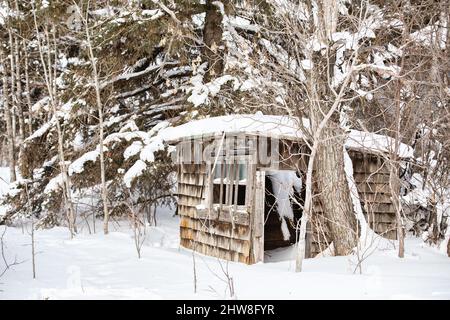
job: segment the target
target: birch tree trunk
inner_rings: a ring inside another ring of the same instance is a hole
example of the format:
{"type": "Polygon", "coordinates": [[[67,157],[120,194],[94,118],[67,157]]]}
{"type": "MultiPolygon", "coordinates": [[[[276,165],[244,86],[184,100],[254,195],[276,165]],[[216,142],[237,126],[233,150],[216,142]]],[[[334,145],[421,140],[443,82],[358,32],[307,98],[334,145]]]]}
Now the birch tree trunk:
{"type": "Polygon", "coordinates": [[[10,66],[10,107],[9,107],[11,123],[11,136],[12,142],[14,146],[13,150],[14,152],[13,154],[14,162],[15,164],[16,150],[16,116],[17,108],[16,103],[17,105],[15,85],[16,84],[15,77],[15,62],[13,49],[14,47],[13,36],[10,25],[8,27],[8,33],[10,50],[9,54],[10,66]]]}
{"type": "Polygon", "coordinates": [[[308,164],[306,176],[305,187],[305,203],[303,212],[301,220],[299,236],[297,245],[296,266],[295,272],[301,272],[303,266],[302,264],[306,254],[306,239],[307,225],[310,219],[312,211],[312,184],[313,166],[315,158],[317,151],[317,145],[313,144],[308,164]]]}
{"type": "Polygon", "coordinates": [[[399,176],[398,166],[396,162],[391,160],[390,167],[390,177],[389,182],[391,193],[391,198],[395,209],[396,215],[396,223],[397,235],[399,243],[398,257],[403,259],[405,247],[404,242],[405,235],[404,228],[404,224],[402,216],[402,208],[401,203],[399,199],[399,193],[400,189],[399,176]]]}
{"type": "MultiPolygon", "coordinates": [[[[402,204],[400,200],[400,189],[399,160],[398,153],[400,145],[401,135],[402,107],[403,103],[401,93],[403,85],[401,78],[404,71],[405,58],[403,54],[400,61],[400,71],[399,78],[396,83],[395,92],[394,113],[393,130],[395,142],[393,146],[390,146],[391,149],[389,163],[389,183],[391,194],[391,199],[395,209],[396,217],[396,221],[397,237],[399,242],[398,257],[403,259],[405,248],[404,240],[405,238],[405,223],[402,216],[403,211],[402,208],[402,204]]],[[[408,32],[407,28],[404,28],[402,34],[402,42],[407,44],[408,38],[408,32]]]]}
{"type": "Polygon", "coordinates": [[[108,198],[106,181],[105,172],[104,149],[103,144],[104,140],[103,107],[100,92],[100,84],[99,82],[96,61],[93,51],[88,22],[88,18],[89,6],[86,11],[85,24],[85,29],[88,49],[89,51],[89,55],[92,68],[92,73],[94,81],[96,100],[97,108],[99,119],[99,143],[100,165],[100,170],[102,190],[101,194],[103,203],[104,223],[103,230],[104,228],[104,234],[108,234],[109,230],[108,225],[109,221],[108,198]]]}
{"type": "Polygon", "coordinates": [[[15,37],[14,44],[14,54],[16,78],[16,98],[17,112],[19,127],[19,144],[20,148],[25,137],[24,131],[25,127],[23,109],[21,96],[22,96],[21,70],[20,63],[21,65],[20,58],[20,46],[17,37],[15,37]]]}
{"type": "MultiPolygon", "coordinates": [[[[26,97],[28,113],[28,136],[32,134],[33,130],[32,125],[33,116],[32,115],[32,106],[30,88],[29,67],[28,63],[29,63],[27,50],[25,50],[25,83],[26,97]]],[[[24,48],[26,48],[26,43],[24,40],[24,48]]]]}
{"type": "MultiPolygon", "coordinates": [[[[396,107],[395,114],[395,127],[394,134],[395,142],[394,146],[391,146],[391,149],[389,165],[389,183],[391,194],[391,198],[395,209],[396,215],[396,222],[397,234],[399,245],[398,257],[403,258],[404,256],[404,239],[405,235],[404,228],[404,222],[402,216],[402,207],[401,202],[399,198],[400,194],[399,165],[399,161],[397,153],[399,149],[401,117],[401,83],[402,82],[398,81],[395,106],[396,107]]],[[[402,60],[402,67],[403,65],[403,58],[402,60]]]]}
{"type": "MultiPolygon", "coordinates": [[[[25,124],[23,110],[22,99],[22,95],[21,70],[21,63],[20,59],[21,55],[21,45],[22,41],[18,37],[22,37],[21,32],[21,26],[19,25],[17,30],[18,34],[14,35],[14,56],[16,71],[16,87],[17,111],[19,126],[19,144],[22,149],[22,143],[25,138],[25,124]]],[[[14,1],[16,11],[20,13],[18,0],[14,1]]],[[[26,51],[26,48],[23,49],[26,51]]]]}
{"type": "Polygon", "coordinates": [[[3,69],[2,77],[3,91],[2,89],[3,95],[3,100],[4,114],[6,125],[7,136],[8,154],[8,163],[10,171],[10,182],[16,182],[15,161],[15,145],[14,136],[12,130],[12,125],[9,99],[8,80],[6,72],[7,72],[6,67],[5,58],[4,60],[3,52],[0,47],[0,60],[2,61],[3,69]]]}

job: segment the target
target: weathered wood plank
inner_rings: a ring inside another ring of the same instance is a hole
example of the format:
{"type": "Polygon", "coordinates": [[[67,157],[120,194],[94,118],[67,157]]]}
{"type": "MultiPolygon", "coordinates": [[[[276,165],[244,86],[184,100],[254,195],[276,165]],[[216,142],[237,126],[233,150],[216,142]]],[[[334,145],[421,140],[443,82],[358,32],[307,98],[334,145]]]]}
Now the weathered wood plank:
{"type": "Polygon", "coordinates": [[[366,173],[385,174],[389,174],[389,170],[387,166],[383,163],[385,162],[380,161],[376,158],[365,158],[362,162],[361,159],[354,160],[352,161],[353,165],[353,169],[354,173],[366,173]]]}
{"type": "Polygon", "coordinates": [[[194,218],[196,213],[196,210],[198,210],[194,207],[183,205],[179,203],[178,204],[178,212],[180,215],[181,216],[186,216],[194,218]]]}
{"type": "Polygon", "coordinates": [[[181,173],[179,176],[179,183],[183,183],[193,185],[203,186],[206,180],[206,176],[205,174],[189,173],[181,173]]]}
{"type": "Polygon", "coordinates": [[[389,204],[392,202],[390,194],[372,193],[361,193],[359,194],[361,202],[362,201],[372,203],[382,203],[389,204]]]}
{"type": "Polygon", "coordinates": [[[396,215],[391,213],[374,213],[372,214],[365,214],[366,221],[370,223],[372,222],[381,223],[391,223],[395,224],[396,222],[396,215]]]}
{"type": "Polygon", "coordinates": [[[379,234],[386,238],[391,239],[396,239],[397,236],[395,224],[387,223],[370,223],[371,228],[378,234],[379,234]]]}
{"type": "Polygon", "coordinates": [[[240,225],[236,225],[235,228],[234,233],[231,232],[232,227],[231,224],[227,223],[212,222],[209,220],[201,220],[185,216],[180,218],[180,227],[188,228],[196,230],[203,231],[213,234],[231,238],[245,240],[249,240],[250,238],[249,228],[245,226],[240,225]]]}
{"type": "Polygon", "coordinates": [[[181,183],[178,184],[177,194],[180,195],[184,195],[198,198],[202,198],[202,193],[204,189],[202,186],[192,185],[181,183]]]}
{"type": "Polygon", "coordinates": [[[367,201],[363,203],[363,209],[368,213],[395,213],[396,212],[394,207],[393,204],[370,202],[367,201]]]}
{"type": "Polygon", "coordinates": [[[210,246],[217,247],[227,250],[238,252],[246,256],[250,255],[249,254],[249,250],[250,244],[248,240],[235,239],[214,234],[208,232],[202,231],[186,228],[180,227],[180,238],[186,239],[193,240],[197,242],[206,244],[210,246]]]}
{"type": "Polygon", "coordinates": [[[246,263],[247,265],[249,262],[249,257],[234,251],[226,250],[218,247],[214,247],[203,243],[199,243],[195,241],[186,239],[182,239],[179,244],[184,247],[195,251],[204,255],[211,256],[230,261],[246,263]]]}
{"type": "Polygon", "coordinates": [[[219,208],[212,208],[212,210],[206,209],[197,209],[197,213],[195,218],[200,219],[205,219],[214,221],[227,222],[227,223],[243,225],[248,226],[250,222],[249,213],[245,211],[246,212],[238,211],[234,212],[234,208],[223,207],[221,212],[219,208]]]}
{"type": "Polygon", "coordinates": [[[370,183],[385,183],[383,184],[389,183],[389,174],[384,174],[378,173],[374,174],[364,173],[354,173],[354,177],[355,181],[357,184],[369,182],[370,183]]]}
{"type": "Polygon", "coordinates": [[[206,174],[206,168],[205,164],[194,164],[182,163],[180,166],[180,172],[186,174],[206,174]]]}
{"type": "Polygon", "coordinates": [[[187,206],[194,207],[200,204],[201,203],[201,199],[199,198],[183,195],[179,195],[178,198],[178,204],[183,206],[187,206]]]}
{"type": "Polygon", "coordinates": [[[363,193],[376,193],[387,194],[391,194],[389,183],[370,183],[364,182],[357,184],[357,186],[358,192],[363,193]]]}

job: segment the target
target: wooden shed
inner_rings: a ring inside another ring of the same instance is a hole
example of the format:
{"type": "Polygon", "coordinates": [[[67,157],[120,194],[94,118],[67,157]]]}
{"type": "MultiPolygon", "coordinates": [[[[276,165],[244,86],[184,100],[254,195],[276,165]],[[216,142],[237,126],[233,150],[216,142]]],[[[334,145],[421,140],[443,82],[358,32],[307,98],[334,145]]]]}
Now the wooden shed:
{"type": "MultiPolygon", "coordinates": [[[[295,228],[301,217],[304,194],[303,177],[308,163],[309,149],[299,128],[299,119],[285,116],[260,115],[237,115],[209,118],[166,129],[163,136],[166,141],[176,146],[176,158],[178,181],[178,212],[180,216],[180,241],[182,246],[210,256],[251,264],[264,260],[264,251],[294,244],[296,239],[295,228]]],[[[372,229],[387,238],[396,240],[395,210],[392,203],[389,185],[389,170],[385,162],[386,155],[394,140],[384,136],[352,130],[348,135],[346,146],[353,165],[354,177],[365,217],[372,229]]],[[[307,247],[307,257],[313,257],[329,246],[328,228],[323,218],[319,197],[314,197],[313,215],[308,226],[307,247]]],[[[401,157],[410,156],[411,148],[401,143],[399,151],[401,157]]],[[[307,120],[302,119],[304,128],[309,126],[307,120]]],[[[313,190],[316,195],[321,190],[313,190]]]]}

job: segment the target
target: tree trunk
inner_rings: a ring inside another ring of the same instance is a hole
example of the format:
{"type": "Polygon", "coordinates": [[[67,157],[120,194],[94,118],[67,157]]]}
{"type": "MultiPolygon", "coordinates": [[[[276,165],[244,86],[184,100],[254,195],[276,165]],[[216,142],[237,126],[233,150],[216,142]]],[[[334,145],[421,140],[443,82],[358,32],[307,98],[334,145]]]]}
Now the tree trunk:
{"type": "MultiPolygon", "coordinates": [[[[203,39],[205,46],[203,49],[203,54],[205,59],[208,63],[208,69],[205,75],[205,82],[208,82],[215,77],[219,76],[223,71],[224,64],[223,59],[224,55],[221,48],[223,45],[222,41],[223,27],[222,29],[223,13],[220,7],[211,0],[207,0],[206,5],[206,12],[205,23],[203,31],[203,39]]],[[[228,1],[222,1],[222,3],[226,3],[228,1]]]]}
{"type": "Polygon", "coordinates": [[[18,40],[16,36],[14,42],[15,43],[14,50],[14,55],[16,74],[16,95],[17,111],[19,126],[19,145],[22,149],[22,143],[25,137],[24,131],[25,127],[23,109],[21,96],[22,96],[21,70],[20,65],[21,64],[20,59],[20,48],[18,40]]]}
{"type": "Polygon", "coordinates": [[[11,113],[10,110],[8,87],[8,80],[6,74],[6,68],[5,61],[3,56],[3,52],[0,51],[0,59],[2,62],[3,67],[4,65],[3,71],[3,75],[2,79],[3,87],[2,94],[3,92],[3,100],[4,114],[6,125],[7,136],[8,154],[8,163],[10,170],[10,182],[16,181],[15,162],[15,146],[14,135],[12,129],[11,113]]]}
{"type": "Polygon", "coordinates": [[[320,193],[319,197],[321,201],[328,227],[331,233],[330,235],[333,242],[336,255],[348,255],[357,244],[358,238],[358,225],[354,211],[349,188],[344,169],[344,152],[343,148],[345,136],[341,129],[336,126],[333,129],[334,122],[329,122],[330,125],[323,129],[321,140],[318,146],[315,176],[320,193]]]}
{"type": "MultiPolygon", "coordinates": [[[[33,118],[32,113],[32,106],[30,88],[29,67],[28,62],[29,64],[28,54],[26,50],[25,51],[25,82],[26,98],[28,113],[28,135],[26,136],[30,136],[33,132],[32,123],[33,118]]],[[[24,48],[26,48],[26,45],[24,40],[24,48]]]]}
{"type": "Polygon", "coordinates": [[[430,214],[428,218],[428,222],[429,226],[428,231],[428,237],[427,241],[431,244],[435,245],[439,242],[440,234],[438,219],[437,208],[436,194],[434,192],[431,196],[431,199],[429,199],[431,210],[430,214]]]}
{"type": "Polygon", "coordinates": [[[307,232],[307,225],[309,221],[311,215],[312,199],[312,181],[313,171],[315,159],[317,152],[317,143],[314,143],[312,148],[305,177],[305,201],[303,213],[301,219],[299,236],[297,244],[296,268],[296,272],[302,272],[302,264],[306,254],[306,248],[307,244],[306,240],[307,232]]]}
{"type": "MultiPolygon", "coordinates": [[[[14,142],[16,135],[16,119],[15,119],[17,112],[17,106],[16,91],[15,87],[16,83],[15,76],[15,64],[14,46],[13,35],[10,26],[8,29],[10,50],[9,54],[10,66],[10,112],[12,127],[12,135],[14,142]]],[[[14,156],[15,158],[15,153],[14,156]]]]}
{"type": "Polygon", "coordinates": [[[390,188],[392,200],[396,213],[396,222],[397,234],[399,245],[398,257],[403,258],[404,256],[404,246],[405,248],[404,241],[405,235],[404,228],[404,224],[402,216],[402,210],[401,203],[399,198],[400,184],[399,178],[398,165],[395,159],[391,159],[390,168],[390,188]]]}
{"type": "MultiPolygon", "coordinates": [[[[330,176],[332,184],[327,183],[327,188],[322,191],[322,203],[326,203],[324,216],[330,220],[330,230],[337,254],[348,254],[357,244],[357,227],[356,218],[353,212],[353,206],[343,164],[344,158],[343,150],[345,141],[334,133],[339,133],[342,138],[344,133],[338,128],[333,131],[329,123],[340,105],[347,86],[351,78],[352,72],[347,74],[338,93],[324,115],[323,111],[325,107],[322,90],[326,93],[327,89],[320,88],[320,81],[323,74],[317,72],[311,72],[308,83],[310,128],[312,135],[312,142],[306,177],[306,189],[304,211],[301,221],[296,261],[296,272],[300,272],[302,268],[302,262],[305,256],[306,234],[308,221],[311,217],[313,204],[312,199],[313,171],[318,172],[317,177],[324,184],[330,176]],[[332,221],[340,221],[339,225],[335,223],[331,225],[332,221]],[[316,165],[316,161],[321,163],[316,165]]],[[[353,69],[356,57],[350,69],[353,69]]],[[[313,59],[310,52],[309,58],[313,59]]]]}
{"type": "MultiPolygon", "coordinates": [[[[356,247],[358,240],[358,226],[344,168],[344,151],[345,135],[342,129],[335,123],[331,117],[340,105],[346,87],[350,80],[350,73],[345,79],[340,88],[339,94],[333,92],[329,84],[329,80],[334,74],[325,74],[318,70],[327,70],[336,57],[328,56],[325,60],[323,56],[315,55],[314,59],[317,66],[316,70],[311,75],[310,91],[315,102],[310,108],[310,116],[313,124],[324,123],[320,134],[317,138],[317,156],[314,171],[314,176],[320,193],[319,197],[324,210],[323,214],[326,220],[335,251],[335,255],[347,255],[356,247]],[[324,121],[324,112],[328,113],[329,120],[324,121]],[[334,100],[326,101],[329,96],[335,96],[334,100]]],[[[319,4],[319,19],[318,36],[325,42],[332,41],[332,34],[336,32],[338,12],[336,0],[321,0],[319,4]]]]}
{"type": "Polygon", "coordinates": [[[324,35],[323,33],[321,38],[332,39],[332,34],[336,31],[338,19],[338,9],[337,11],[338,6],[336,0],[323,0],[318,3],[322,8],[322,16],[318,15],[323,19],[324,31],[324,35]]]}
{"type": "MultiPolygon", "coordinates": [[[[389,183],[390,187],[392,201],[396,212],[396,220],[397,236],[399,243],[398,257],[403,259],[405,250],[404,237],[405,239],[404,223],[402,215],[402,205],[399,197],[400,197],[399,159],[398,154],[401,136],[402,112],[402,97],[401,93],[402,87],[402,82],[398,79],[395,94],[395,109],[394,136],[395,142],[393,146],[391,146],[390,159],[389,167],[390,171],[389,183]]],[[[404,63],[404,57],[403,55],[400,64],[401,68],[400,74],[402,74],[404,63]]],[[[403,38],[406,39],[406,32],[404,29],[403,38]]]]}
{"type": "MultiPolygon", "coordinates": [[[[104,234],[108,234],[109,230],[108,225],[109,221],[108,198],[108,194],[106,182],[105,170],[104,147],[104,135],[103,112],[103,105],[101,100],[100,87],[96,61],[93,50],[90,35],[88,22],[86,17],[85,21],[85,29],[86,37],[89,53],[90,60],[92,68],[92,73],[94,80],[95,91],[96,97],[96,102],[99,119],[99,140],[100,168],[101,184],[102,188],[101,193],[103,205],[104,221],[104,234]]],[[[140,250],[138,250],[138,254],[140,258],[140,250]]]]}

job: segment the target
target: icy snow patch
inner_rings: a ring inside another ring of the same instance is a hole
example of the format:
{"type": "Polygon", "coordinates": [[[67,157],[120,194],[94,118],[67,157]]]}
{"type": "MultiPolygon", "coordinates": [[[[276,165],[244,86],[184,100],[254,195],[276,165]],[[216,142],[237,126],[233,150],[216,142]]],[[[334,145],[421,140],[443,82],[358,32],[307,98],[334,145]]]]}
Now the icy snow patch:
{"type": "Polygon", "coordinates": [[[47,96],[46,96],[35,103],[31,108],[32,112],[36,112],[34,113],[41,111],[41,109],[44,109],[46,111],[48,111],[48,104],[50,100],[51,99],[47,96]]]}
{"type": "Polygon", "coordinates": [[[155,20],[163,16],[164,14],[165,13],[161,10],[159,9],[156,9],[152,10],[143,10],[142,13],[143,16],[150,16],[149,20],[155,20]]]}
{"type": "Polygon", "coordinates": [[[148,133],[149,136],[153,136],[156,133],[163,129],[167,128],[170,124],[168,121],[161,121],[151,129],[148,133]]]}
{"type": "Polygon", "coordinates": [[[125,174],[123,178],[125,185],[129,188],[130,188],[133,181],[136,177],[140,176],[147,167],[146,163],[145,162],[141,160],[137,160],[134,164],[125,174]]]}
{"type": "Polygon", "coordinates": [[[433,46],[436,42],[441,49],[446,49],[447,33],[446,23],[441,27],[438,22],[432,26],[428,26],[417,31],[411,34],[410,33],[410,38],[418,43],[422,44],[425,46],[433,46]],[[440,36],[440,39],[437,37],[440,36]]]}
{"type": "Polygon", "coordinates": [[[84,171],[84,167],[85,163],[89,161],[94,162],[96,161],[98,156],[100,155],[99,149],[98,146],[96,150],[87,152],[77,159],[72,163],[69,165],[68,172],[69,176],[71,176],[75,173],[80,173],[84,171]]]}
{"type": "Polygon", "coordinates": [[[44,194],[48,194],[59,189],[63,184],[63,181],[62,174],[60,173],[49,181],[44,190],[44,194]]]}
{"type": "Polygon", "coordinates": [[[140,153],[140,158],[142,161],[153,162],[155,158],[154,153],[160,150],[164,150],[164,143],[162,139],[157,136],[152,138],[150,143],[143,148],[140,153]]]}
{"type": "Polygon", "coordinates": [[[206,15],[206,12],[205,12],[193,15],[192,16],[192,21],[196,27],[202,27],[204,24],[205,19],[206,15]]]}
{"type": "Polygon", "coordinates": [[[24,140],[24,142],[31,141],[42,136],[43,135],[56,123],[56,120],[54,116],[53,116],[50,121],[47,122],[43,125],[31,135],[24,140]]]}
{"type": "Polygon", "coordinates": [[[131,141],[133,139],[139,138],[145,142],[148,138],[148,133],[141,131],[129,131],[125,132],[119,132],[113,133],[107,136],[104,140],[104,145],[107,145],[113,142],[120,142],[123,138],[127,141],[131,141]]]}
{"type": "Polygon", "coordinates": [[[239,89],[241,90],[239,91],[247,91],[257,86],[257,83],[255,81],[251,79],[246,79],[242,84],[239,89]]]}
{"type": "Polygon", "coordinates": [[[410,183],[416,187],[410,191],[405,195],[401,197],[406,203],[411,204],[417,204],[424,207],[428,207],[428,200],[431,196],[431,190],[427,187],[423,188],[423,182],[424,184],[423,177],[418,173],[414,173],[410,179],[410,183]]]}
{"type": "Polygon", "coordinates": [[[80,151],[84,146],[85,145],[83,141],[84,139],[82,134],[79,130],[76,134],[72,143],[72,145],[74,149],[74,151],[80,151]]]}
{"type": "Polygon", "coordinates": [[[293,220],[294,216],[291,201],[290,202],[292,195],[293,197],[294,187],[297,192],[301,192],[302,183],[301,179],[298,177],[294,171],[273,171],[267,173],[271,181],[274,194],[276,201],[277,210],[280,216],[282,232],[283,234],[284,240],[288,240],[290,238],[290,234],[289,230],[287,226],[287,220],[293,220]]]}
{"type": "Polygon", "coordinates": [[[134,141],[130,146],[126,148],[123,155],[125,160],[135,155],[140,152],[143,147],[143,145],[141,141],[134,141]]]}
{"type": "Polygon", "coordinates": [[[228,82],[233,81],[233,90],[238,90],[240,83],[237,78],[230,75],[224,75],[204,85],[199,77],[193,81],[194,87],[190,89],[191,94],[188,100],[190,102],[196,107],[203,104],[208,102],[208,96],[214,97],[220,90],[223,85],[228,82]]]}

